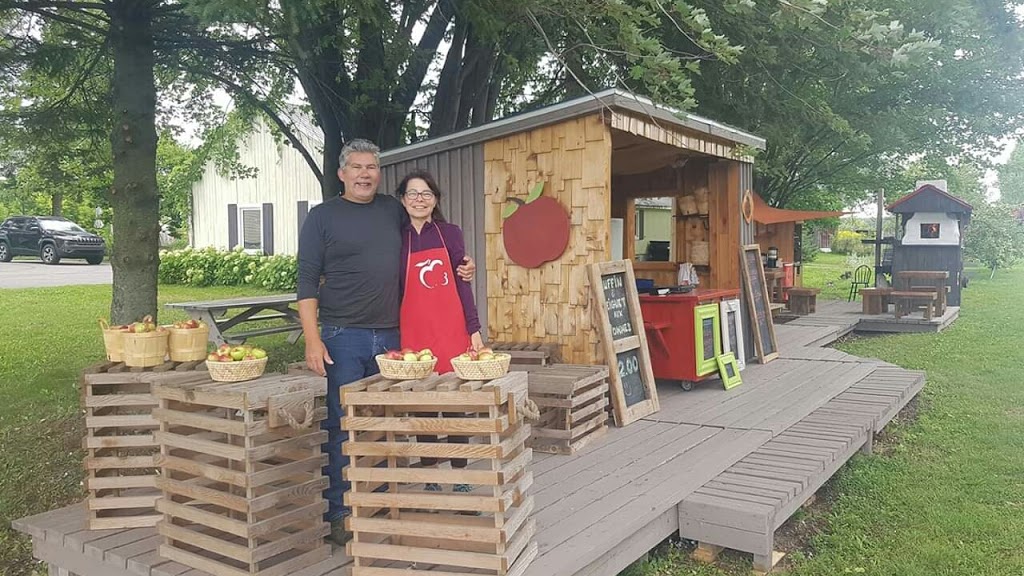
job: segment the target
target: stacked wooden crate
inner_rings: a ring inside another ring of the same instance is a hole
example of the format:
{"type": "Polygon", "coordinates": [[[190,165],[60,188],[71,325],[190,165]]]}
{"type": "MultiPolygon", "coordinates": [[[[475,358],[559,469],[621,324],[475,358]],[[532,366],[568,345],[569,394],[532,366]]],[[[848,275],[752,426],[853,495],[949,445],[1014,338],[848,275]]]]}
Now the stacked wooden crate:
{"type": "Polygon", "coordinates": [[[157,403],[150,386],[158,382],[206,381],[206,373],[201,362],[171,363],[151,368],[128,368],[122,363],[106,362],[86,369],[81,376],[80,402],[85,414],[85,434],[83,440],[85,477],[89,528],[94,530],[151,527],[161,518],[154,506],[160,492],[156,487],[157,471],[155,458],[159,450],[153,433],[158,425],[151,415],[157,403]]]}
{"type": "Polygon", "coordinates": [[[559,454],[573,454],[607,431],[609,399],[608,366],[599,366],[554,364],[550,366],[529,371],[529,396],[540,410],[540,421],[534,425],[528,446],[539,452],[559,454]]]}
{"type": "Polygon", "coordinates": [[[165,540],[159,551],[163,558],[219,576],[287,576],[330,556],[330,545],[323,540],[330,530],[323,518],[327,505],[322,495],[328,479],[320,473],[328,458],[320,450],[327,437],[318,425],[326,416],[324,378],[276,374],[245,382],[225,384],[212,382],[160,383],[152,391],[160,403],[153,416],[159,423],[156,439],[160,446],[158,486],[163,494],[156,507],[164,515],[158,529],[165,540]]]}
{"type": "Polygon", "coordinates": [[[510,354],[512,358],[511,363],[516,366],[544,366],[561,361],[560,348],[558,344],[530,342],[493,342],[490,347],[495,351],[500,351],[510,354]]]}
{"type": "Polygon", "coordinates": [[[376,376],[342,387],[341,400],[346,413],[341,426],[350,433],[343,450],[352,460],[345,473],[352,486],[345,500],[353,511],[347,525],[354,534],[347,551],[353,559],[352,576],[400,576],[433,569],[448,576],[467,574],[521,575],[537,553],[533,498],[527,494],[534,480],[529,468],[533,453],[525,444],[530,434],[530,425],[524,421],[521,406],[527,399],[527,374],[519,371],[488,382],[460,380],[453,374],[411,381],[395,381],[376,376]],[[442,462],[465,460],[465,468],[449,468],[442,462]],[[472,486],[469,492],[454,490],[459,485],[472,486]],[[422,459],[435,459],[426,467],[422,459]],[[467,442],[453,442],[457,436],[467,442]]]}

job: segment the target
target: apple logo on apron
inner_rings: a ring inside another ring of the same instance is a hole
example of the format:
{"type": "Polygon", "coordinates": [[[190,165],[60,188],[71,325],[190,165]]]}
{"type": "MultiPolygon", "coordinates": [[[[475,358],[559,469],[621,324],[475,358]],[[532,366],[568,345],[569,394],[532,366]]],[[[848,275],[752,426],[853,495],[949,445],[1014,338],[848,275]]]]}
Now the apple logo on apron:
{"type": "MultiPolygon", "coordinates": [[[[420,284],[428,289],[432,289],[436,287],[428,283],[426,277],[428,273],[433,271],[436,266],[444,264],[441,260],[429,258],[416,264],[415,267],[420,268],[419,277],[420,284]]],[[[447,286],[449,283],[449,278],[446,271],[443,275],[443,280],[441,286],[447,286]]]]}

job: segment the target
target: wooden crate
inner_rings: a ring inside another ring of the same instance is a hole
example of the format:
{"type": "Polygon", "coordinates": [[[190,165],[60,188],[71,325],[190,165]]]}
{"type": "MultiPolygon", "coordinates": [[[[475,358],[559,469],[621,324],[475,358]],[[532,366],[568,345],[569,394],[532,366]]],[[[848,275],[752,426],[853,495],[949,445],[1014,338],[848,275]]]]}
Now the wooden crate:
{"type": "Polygon", "coordinates": [[[556,365],[529,371],[529,397],[537,404],[541,414],[540,421],[534,425],[528,445],[536,451],[557,454],[573,454],[595,439],[607,432],[608,411],[609,403],[608,366],[556,365]]]}
{"type": "Polygon", "coordinates": [[[160,404],[153,414],[160,427],[155,436],[161,448],[157,461],[162,473],[156,483],[163,495],[156,507],[164,516],[157,529],[165,540],[159,550],[162,557],[217,576],[286,576],[328,558],[331,549],[324,539],[330,527],[322,518],[328,506],[322,495],[328,479],[320,473],[328,458],[320,450],[328,435],[318,425],[326,416],[326,380],[318,377],[270,374],[255,380],[237,383],[196,382],[157,384],[152,392],[160,404]]]}
{"type": "Polygon", "coordinates": [[[495,342],[491,344],[492,350],[504,352],[512,355],[512,365],[539,365],[544,366],[561,361],[559,345],[553,344],[522,342],[495,342]]]}
{"type": "Polygon", "coordinates": [[[353,511],[347,526],[354,533],[347,552],[353,559],[352,576],[400,576],[433,569],[446,575],[521,575],[537,554],[533,498],[528,495],[534,478],[529,468],[533,453],[525,444],[531,429],[519,407],[527,399],[527,373],[516,372],[488,382],[459,380],[453,373],[414,381],[394,381],[375,376],[341,387],[341,401],[346,414],[341,423],[350,435],[342,450],[352,459],[344,474],[353,486],[344,498],[353,511]],[[447,466],[452,459],[465,459],[467,464],[462,470],[447,466]],[[473,485],[472,492],[453,492],[457,484],[473,485]],[[437,458],[438,464],[425,468],[422,458],[437,458]],[[440,484],[441,492],[425,490],[428,483],[440,484]],[[421,436],[445,437],[438,441],[417,438],[421,436]],[[468,439],[465,444],[451,441],[455,437],[468,439]]]}
{"type": "Polygon", "coordinates": [[[85,477],[89,528],[93,530],[153,527],[161,517],[155,510],[155,502],[160,494],[156,486],[157,471],[155,457],[159,450],[153,434],[158,425],[151,414],[158,401],[151,395],[151,387],[155,382],[200,381],[206,378],[205,365],[201,362],[171,362],[153,368],[130,368],[121,363],[105,362],[86,369],[80,378],[80,404],[85,414],[85,433],[83,440],[85,477]]]}

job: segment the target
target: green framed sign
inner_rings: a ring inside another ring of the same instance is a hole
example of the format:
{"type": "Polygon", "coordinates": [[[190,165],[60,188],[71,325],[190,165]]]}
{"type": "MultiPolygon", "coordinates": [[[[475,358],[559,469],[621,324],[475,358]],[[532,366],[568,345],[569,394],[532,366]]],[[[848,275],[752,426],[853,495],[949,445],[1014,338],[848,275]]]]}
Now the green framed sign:
{"type": "Polygon", "coordinates": [[[740,371],[736,358],[731,351],[720,356],[716,359],[721,379],[726,390],[730,389],[742,383],[740,371]]]}
{"type": "Polygon", "coordinates": [[[695,307],[694,311],[695,351],[696,375],[703,376],[714,373],[719,370],[715,359],[722,354],[722,346],[720,326],[720,316],[718,303],[711,303],[695,307]]]}

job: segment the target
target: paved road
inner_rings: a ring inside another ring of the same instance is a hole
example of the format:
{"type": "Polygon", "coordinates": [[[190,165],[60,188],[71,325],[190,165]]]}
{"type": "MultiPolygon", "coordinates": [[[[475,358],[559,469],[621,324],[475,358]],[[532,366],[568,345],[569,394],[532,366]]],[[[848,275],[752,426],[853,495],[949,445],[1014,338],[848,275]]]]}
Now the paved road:
{"type": "Polygon", "coordinates": [[[100,265],[89,265],[83,261],[75,260],[62,261],[59,265],[50,266],[43,264],[40,260],[16,259],[11,262],[5,263],[0,262],[0,289],[13,288],[47,287],[92,284],[108,284],[112,282],[111,269],[107,261],[100,265]]]}

